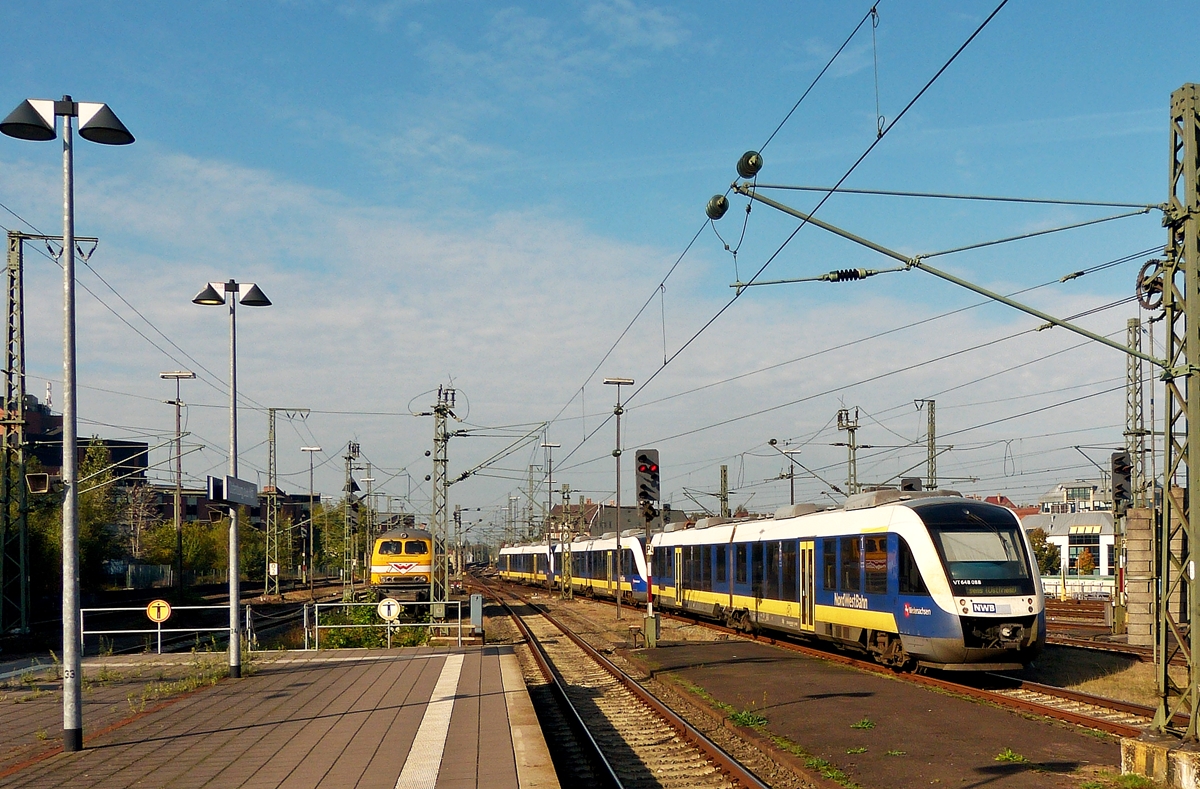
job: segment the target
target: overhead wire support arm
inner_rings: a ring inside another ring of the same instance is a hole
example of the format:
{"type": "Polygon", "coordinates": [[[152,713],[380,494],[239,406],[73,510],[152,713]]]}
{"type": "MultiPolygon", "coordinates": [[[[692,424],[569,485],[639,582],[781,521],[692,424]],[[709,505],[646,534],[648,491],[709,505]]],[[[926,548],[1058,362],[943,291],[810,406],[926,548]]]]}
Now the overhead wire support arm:
{"type": "Polygon", "coordinates": [[[978,201],[1092,207],[1103,207],[1154,210],[1165,210],[1165,204],[1107,201],[1097,201],[1045,198],[1033,198],[924,192],[840,187],[801,186],[757,183],[756,188],[760,190],[770,189],[796,191],[866,195],[877,196],[890,196],[968,201],[978,201]]]}
{"type": "Polygon", "coordinates": [[[1162,369],[1165,377],[1172,378],[1190,374],[1190,370],[1172,368],[1169,362],[1152,356],[1026,305],[928,265],[920,255],[911,257],[857,235],[803,212],[759,194],[754,184],[735,182],[732,186],[733,191],[768,206],[898,261],[907,269],[916,268],[964,288],[1055,325],[1122,352],[1142,359],[1162,369]]]}

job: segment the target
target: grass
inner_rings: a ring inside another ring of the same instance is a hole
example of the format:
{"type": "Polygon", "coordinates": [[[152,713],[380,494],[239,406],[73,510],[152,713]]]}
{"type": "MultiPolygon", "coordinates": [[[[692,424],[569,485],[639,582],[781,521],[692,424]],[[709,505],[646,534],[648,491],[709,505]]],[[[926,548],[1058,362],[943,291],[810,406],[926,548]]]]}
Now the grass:
{"type": "Polygon", "coordinates": [[[891,756],[901,756],[906,755],[906,752],[901,750],[887,750],[884,755],[891,756]]]}
{"type": "Polygon", "coordinates": [[[864,746],[849,749],[845,752],[850,755],[861,754],[867,752],[868,748],[864,746]]]}
{"type": "Polygon", "coordinates": [[[1029,760],[1024,756],[1011,750],[1007,747],[993,758],[995,761],[1013,763],[1027,763],[1029,760]]]}
{"type": "Polygon", "coordinates": [[[825,778],[839,784],[847,789],[862,789],[844,771],[827,761],[808,752],[799,745],[784,737],[772,735],[771,739],[777,747],[803,759],[806,767],[818,773],[825,778]]]}
{"type": "Polygon", "coordinates": [[[1103,770],[1097,772],[1093,779],[1085,781],[1080,784],[1080,789],[1162,789],[1162,785],[1145,777],[1137,775],[1123,775],[1103,770]]]}
{"type": "MultiPolygon", "coordinates": [[[[1095,651],[1052,646],[1048,646],[1034,664],[1019,674],[1021,678],[1152,707],[1157,705],[1157,689],[1154,665],[1123,656],[1095,651]]],[[[1177,681],[1186,682],[1182,668],[1172,667],[1172,674],[1177,675],[1177,681]]]]}
{"type": "Polygon", "coordinates": [[[761,728],[767,725],[768,719],[763,715],[753,710],[748,709],[737,712],[729,713],[729,719],[737,725],[753,728],[761,728]]]}
{"type": "Polygon", "coordinates": [[[850,727],[854,729],[868,730],[875,728],[875,723],[868,718],[866,716],[857,722],[851,724],[850,727]]]}

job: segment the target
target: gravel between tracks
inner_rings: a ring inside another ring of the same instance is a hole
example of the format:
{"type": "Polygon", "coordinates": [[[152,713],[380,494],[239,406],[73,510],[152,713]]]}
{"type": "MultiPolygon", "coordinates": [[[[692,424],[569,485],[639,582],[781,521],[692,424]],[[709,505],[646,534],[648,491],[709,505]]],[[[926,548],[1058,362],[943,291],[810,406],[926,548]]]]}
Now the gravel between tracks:
{"type": "MultiPolygon", "coordinates": [[[[775,759],[758,744],[748,741],[724,725],[723,716],[710,707],[702,706],[678,691],[674,685],[648,677],[643,663],[628,660],[626,655],[629,644],[629,625],[641,623],[642,609],[623,609],[623,620],[616,620],[613,606],[582,598],[566,601],[543,594],[530,597],[544,606],[577,634],[650,690],[656,696],[679,715],[771,786],[780,789],[808,789],[829,784],[796,771],[781,758],[775,759]]],[[[704,642],[727,641],[729,636],[700,626],[664,619],[662,625],[664,639],[704,642]]],[[[526,647],[522,645],[517,648],[527,682],[531,687],[545,683],[526,647]]],[[[507,621],[502,627],[497,620],[496,635],[516,636],[515,628],[507,621]]]]}

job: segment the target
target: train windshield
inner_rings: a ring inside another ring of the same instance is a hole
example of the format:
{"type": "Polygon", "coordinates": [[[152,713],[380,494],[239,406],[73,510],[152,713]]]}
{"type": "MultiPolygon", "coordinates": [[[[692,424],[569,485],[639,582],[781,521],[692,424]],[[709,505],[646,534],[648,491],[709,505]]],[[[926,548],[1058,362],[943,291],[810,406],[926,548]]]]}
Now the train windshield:
{"type": "Polygon", "coordinates": [[[1018,595],[1034,593],[1034,583],[1019,526],[1011,514],[1001,509],[964,502],[921,507],[917,511],[926,524],[944,564],[954,593],[974,596],[997,595],[1018,595]]]}
{"type": "Polygon", "coordinates": [[[420,555],[428,552],[427,542],[420,540],[410,540],[404,541],[398,540],[381,540],[378,549],[378,553],[383,556],[408,554],[406,555],[420,555]]]}

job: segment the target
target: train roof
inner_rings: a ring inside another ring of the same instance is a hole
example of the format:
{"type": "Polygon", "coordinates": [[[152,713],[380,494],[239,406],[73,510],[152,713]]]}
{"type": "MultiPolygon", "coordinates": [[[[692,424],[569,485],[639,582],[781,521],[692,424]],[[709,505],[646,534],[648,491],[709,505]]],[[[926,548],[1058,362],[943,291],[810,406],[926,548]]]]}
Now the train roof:
{"type": "Polygon", "coordinates": [[[795,505],[780,508],[773,517],[733,519],[707,518],[690,527],[654,534],[655,545],[683,545],[728,542],[754,542],[795,537],[799,528],[807,536],[827,536],[833,534],[900,526],[906,521],[914,526],[922,522],[920,511],[929,507],[948,504],[965,504],[975,507],[1012,512],[999,505],[966,498],[954,491],[900,491],[892,489],[866,492],[849,497],[845,506],[835,507],[809,504],[795,505]],[[912,515],[896,517],[900,511],[909,511],[912,515]]]}
{"type": "Polygon", "coordinates": [[[432,532],[426,529],[401,527],[390,529],[378,535],[376,539],[432,539],[432,532]]]}

